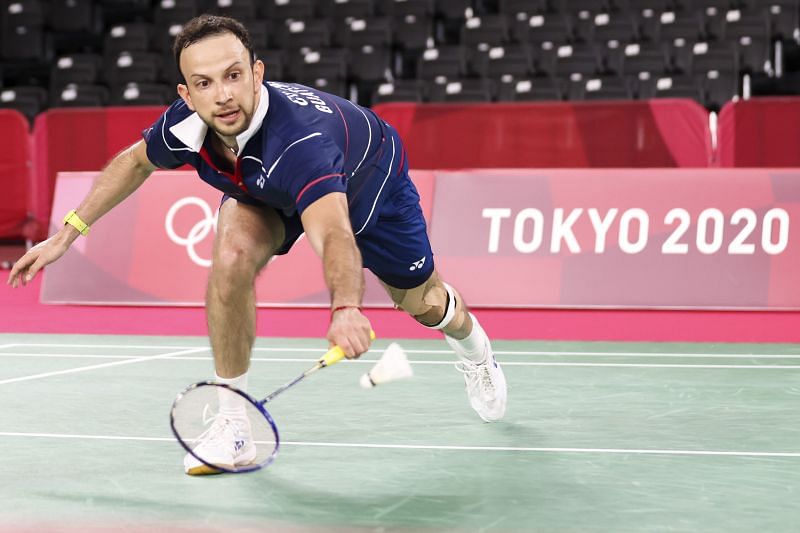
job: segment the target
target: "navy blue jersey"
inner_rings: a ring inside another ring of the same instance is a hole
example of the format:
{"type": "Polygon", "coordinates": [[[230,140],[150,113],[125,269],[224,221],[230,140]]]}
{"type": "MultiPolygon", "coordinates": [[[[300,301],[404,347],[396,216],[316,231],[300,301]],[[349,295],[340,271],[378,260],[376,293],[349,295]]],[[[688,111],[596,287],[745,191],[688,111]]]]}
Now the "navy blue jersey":
{"type": "Polygon", "coordinates": [[[239,151],[234,174],[226,173],[213,164],[207,125],[179,99],[170,106],[151,128],[142,132],[147,144],[147,156],[157,167],[170,169],[188,164],[196,169],[201,179],[228,195],[244,203],[270,206],[279,210],[286,216],[300,214],[314,201],[331,192],[343,192],[347,195],[353,231],[357,234],[371,224],[383,201],[382,194],[392,176],[400,173],[405,157],[399,138],[391,128],[371,111],[342,98],[297,84],[269,81],[262,87],[260,101],[248,130],[237,136],[239,151]]]}
{"type": "Polygon", "coordinates": [[[434,261],[417,192],[408,174],[408,162],[397,132],[368,109],[356,105],[347,100],[297,84],[266,82],[262,88],[260,101],[248,130],[237,136],[239,151],[233,175],[217,167],[206,124],[179,99],[170,106],[152,127],[143,132],[150,161],[160,168],[176,168],[186,163],[195,168],[202,179],[225,194],[223,198],[234,198],[241,202],[275,208],[284,224],[285,240],[275,253],[286,254],[303,231],[300,215],[314,201],[331,192],[343,192],[347,196],[351,223],[364,264],[383,281],[396,288],[410,288],[423,284],[434,270],[434,261]]]}

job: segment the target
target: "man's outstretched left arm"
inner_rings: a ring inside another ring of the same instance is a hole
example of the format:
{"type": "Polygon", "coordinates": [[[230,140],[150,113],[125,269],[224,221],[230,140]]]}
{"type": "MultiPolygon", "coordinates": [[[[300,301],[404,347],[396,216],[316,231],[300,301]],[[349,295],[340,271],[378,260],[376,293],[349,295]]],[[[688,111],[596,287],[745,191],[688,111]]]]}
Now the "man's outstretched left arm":
{"type": "Polygon", "coordinates": [[[362,314],[360,309],[364,288],[364,279],[361,255],[356,244],[349,218],[347,200],[345,194],[340,192],[333,192],[321,197],[308,206],[303,212],[301,217],[306,235],[315,252],[322,258],[325,278],[331,297],[332,316],[328,334],[329,341],[342,347],[348,358],[359,356],[369,348],[371,327],[367,318],[362,314]]]}

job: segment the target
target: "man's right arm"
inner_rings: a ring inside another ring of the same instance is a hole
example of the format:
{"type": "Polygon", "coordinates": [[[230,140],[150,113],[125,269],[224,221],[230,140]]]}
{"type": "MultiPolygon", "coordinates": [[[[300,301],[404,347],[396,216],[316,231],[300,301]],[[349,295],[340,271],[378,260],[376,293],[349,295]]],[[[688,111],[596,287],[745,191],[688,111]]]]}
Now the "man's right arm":
{"type": "MultiPolygon", "coordinates": [[[[91,225],[135,191],[156,168],[149,160],[146,153],[146,145],[144,141],[140,141],[121,152],[110,161],[95,181],[89,193],[75,211],[87,225],[91,225]]],[[[16,288],[20,282],[24,284],[31,280],[41,268],[61,257],[80,234],[72,225],[65,224],[55,235],[33,247],[14,264],[7,283],[16,288]]]]}

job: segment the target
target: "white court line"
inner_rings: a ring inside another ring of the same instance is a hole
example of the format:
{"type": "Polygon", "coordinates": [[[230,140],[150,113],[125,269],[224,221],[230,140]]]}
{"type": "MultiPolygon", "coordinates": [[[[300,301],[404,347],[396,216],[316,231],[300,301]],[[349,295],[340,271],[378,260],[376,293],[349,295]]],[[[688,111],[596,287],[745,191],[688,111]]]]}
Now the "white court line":
{"type": "MultiPolygon", "coordinates": [[[[735,369],[800,369],[800,365],[716,365],[682,364],[640,363],[595,363],[573,362],[531,362],[509,361],[499,361],[504,366],[565,366],[588,367],[612,367],[659,368],[699,368],[708,369],[712,368],[735,369]]],[[[251,361],[262,362],[312,362],[317,359],[275,358],[252,358],[251,361]]],[[[455,356],[453,360],[439,361],[410,360],[411,365],[453,365],[456,361],[455,356]]],[[[347,361],[349,363],[375,364],[376,359],[358,359],[347,361]]],[[[194,359],[200,360],[202,358],[175,357],[175,360],[194,359]]]]}
{"type": "Polygon", "coordinates": [[[193,353],[206,350],[208,348],[193,348],[195,349],[177,351],[153,356],[136,357],[131,359],[74,368],[19,377],[2,380],[0,380],[0,385],[43,378],[54,376],[74,373],[135,363],[160,359],[177,356],[186,353],[193,353]]]}
{"type": "MultiPolygon", "coordinates": [[[[350,448],[431,450],[460,451],[526,452],[557,453],[629,454],[646,455],[726,456],[747,457],[781,457],[800,458],[800,452],[768,452],[744,451],[688,450],[648,449],[590,448],[560,447],[527,447],[493,446],[424,445],[348,443],[288,441],[281,441],[281,445],[316,447],[350,448]]],[[[64,434],[38,433],[0,432],[0,437],[48,438],[92,440],[173,442],[175,438],[156,437],[64,434]]]]}
{"type": "MultiPolygon", "coordinates": [[[[780,369],[785,370],[800,369],[800,365],[736,365],[714,364],[707,365],[699,364],[640,363],[601,363],[579,362],[541,362],[519,361],[501,361],[503,366],[546,366],[579,367],[641,368],[669,368],[732,369],[780,369]]],[[[131,356],[99,355],[62,354],[43,354],[3,353],[0,357],[6,356],[10,357],[65,358],[123,359],[124,363],[109,363],[109,365],[127,363],[131,356]]],[[[263,358],[253,357],[251,362],[278,363],[312,363],[317,358],[263,358]]],[[[409,360],[412,365],[451,365],[456,362],[454,357],[452,360],[441,361],[431,360],[409,360]]],[[[193,357],[179,356],[169,357],[170,360],[191,361],[209,361],[213,358],[209,355],[205,357],[193,357]]],[[[364,358],[348,361],[348,364],[374,364],[377,359],[364,358]]],[[[141,360],[157,360],[163,356],[147,356],[141,360]]],[[[0,384],[6,383],[0,380],[0,384]]],[[[104,365],[94,365],[100,367],[104,365]]]]}
{"type": "Polygon", "coordinates": [[[35,353],[13,352],[0,352],[0,357],[14,357],[47,358],[67,358],[90,359],[130,359],[137,356],[133,355],[122,355],[100,354],[63,353],[35,353]]]}
{"type": "MultiPolygon", "coordinates": [[[[800,359],[800,354],[768,354],[746,353],[707,353],[695,352],[691,353],[663,352],[579,351],[575,350],[555,351],[536,351],[494,350],[495,355],[501,355],[588,356],[641,357],[718,358],[800,359]]],[[[197,348],[197,346],[151,345],[80,344],[38,343],[21,344],[17,343],[5,346],[57,348],[82,348],[137,349],[186,349],[197,348]]],[[[327,347],[321,346],[316,348],[280,347],[254,347],[253,352],[310,353],[314,354],[324,352],[327,347]]],[[[451,350],[403,348],[408,354],[453,354],[451,350]]],[[[370,353],[382,354],[385,350],[380,348],[370,349],[370,353]]],[[[207,344],[205,348],[211,350],[207,344]]],[[[0,356],[6,355],[0,352],[0,356]]],[[[5,347],[0,345],[0,349],[5,347]]]]}

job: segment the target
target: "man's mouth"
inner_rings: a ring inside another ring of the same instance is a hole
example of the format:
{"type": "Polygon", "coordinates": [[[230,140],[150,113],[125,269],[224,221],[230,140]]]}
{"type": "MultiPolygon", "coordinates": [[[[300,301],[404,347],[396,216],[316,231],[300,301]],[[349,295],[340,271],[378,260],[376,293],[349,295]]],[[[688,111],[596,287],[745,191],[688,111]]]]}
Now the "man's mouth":
{"type": "Polygon", "coordinates": [[[239,115],[239,110],[233,110],[231,111],[223,112],[216,115],[219,120],[226,123],[233,123],[238,119],[239,115]]]}

